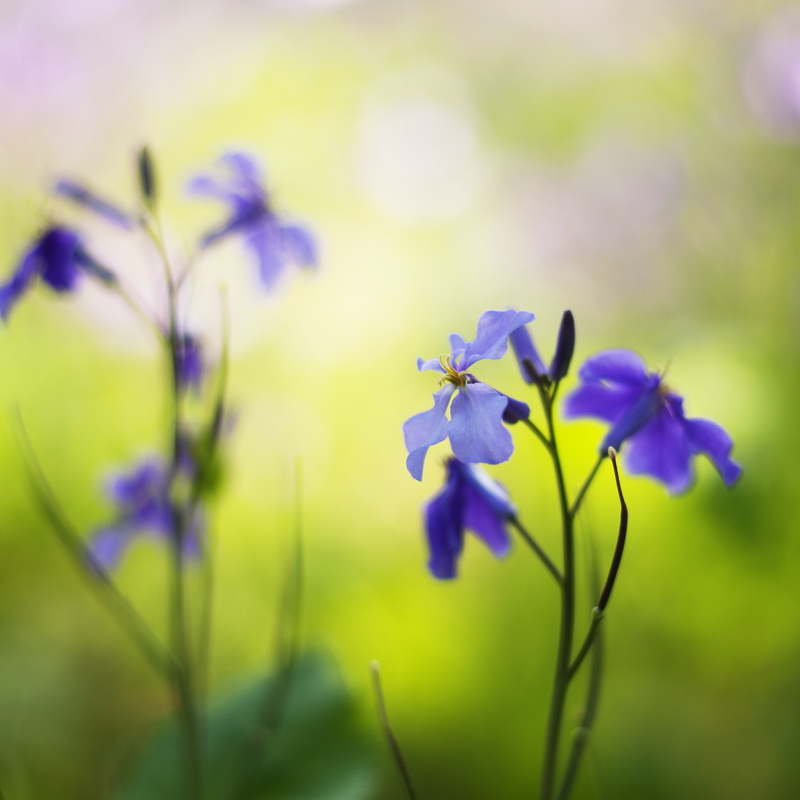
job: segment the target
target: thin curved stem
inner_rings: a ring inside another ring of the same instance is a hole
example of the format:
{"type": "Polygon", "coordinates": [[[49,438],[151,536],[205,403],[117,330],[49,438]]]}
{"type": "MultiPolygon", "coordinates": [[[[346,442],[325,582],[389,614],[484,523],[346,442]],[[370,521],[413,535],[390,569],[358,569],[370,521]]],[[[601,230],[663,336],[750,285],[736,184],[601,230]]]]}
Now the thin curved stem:
{"type": "Polygon", "coordinates": [[[570,514],[573,520],[581,506],[586,494],[599,470],[605,458],[605,454],[601,454],[591,470],[577,494],[570,508],[570,514]]]}
{"type": "Polygon", "coordinates": [[[410,800],[417,800],[417,795],[408,766],[396,737],[392,729],[386,708],[380,677],[379,662],[373,661],[371,665],[375,695],[382,729],[391,749],[392,755],[399,772],[407,795],[410,800]]]}
{"type": "Polygon", "coordinates": [[[549,452],[551,449],[551,442],[536,424],[528,418],[522,421],[537,437],[549,452]]]}
{"type": "Polygon", "coordinates": [[[165,677],[172,676],[175,666],[174,659],[167,649],[158,641],[147,624],[119,590],[105,569],[97,560],[63,510],[43,470],[30,441],[20,413],[16,414],[16,426],[19,444],[31,489],[53,530],[93,589],[155,670],[165,677]]]}
{"type": "Polygon", "coordinates": [[[514,527],[528,545],[542,562],[547,569],[559,585],[563,585],[563,577],[559,569],[549,557],[543,549],[522,524],[516,516],[511,516],[509,519],[509,524],[514,527]]]}

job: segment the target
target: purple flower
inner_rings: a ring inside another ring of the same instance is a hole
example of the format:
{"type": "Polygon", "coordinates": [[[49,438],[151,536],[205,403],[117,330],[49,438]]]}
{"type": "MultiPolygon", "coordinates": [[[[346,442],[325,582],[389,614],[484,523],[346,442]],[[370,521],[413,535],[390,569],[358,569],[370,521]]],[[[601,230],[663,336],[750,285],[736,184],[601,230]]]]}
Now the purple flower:
{"type": "Polygon", "coordinates": [[[130,215],[110,202],[100,197],[83,185],[69,179],[61,179],[55,183],[54,191],[58,194],[62,195],[120,227],[127,229],[133,228],[137,221],[130,215]]]}
{"type": "Polygon", "coordinates": [[[228,153],[219,160],[220,167],[228,174],[221,177],[199,176],[190,181],[189,190],[198,194],[204,194],[223,201],[230,207],[230,214],[226,222],[203,237],[201,245],[206,247],[229,235],[241,235],[256,259],[262,281],[267,289],[272,289],[289,263],[303,267],[314,267],[317,261],[316,244],[309,231],[300,225],[284,223],[273,210],[268,193],[263,187],[262,177],[257,164],[250,156],[242,153],[228,153]]]}
{"type": "Polygon", "coordinates": [[[534,319],[533,313],[510,310],[503,311],[487,311],[479,318],[476,339],[468,343],[456,333],[450,336],[451,354],[427,361],[418,358],[418,370],[433,370],[443,373],[439,390],[433,395],[434,407],[405,421],[403,428],[406,447],[409,453],[406,464],[411,475],[419,481],[422,477],[425,457],[429,448],[449,437],[454,455],[462,462],[496,464],[508,460],[513,452],[513,440],[503,422],[512,423],[529,417],[528,404],[513,399],[476,379],[467,369],[482,359],[499,359],[506,353],[509,335],[519,327],[534,319]],[[445,415],[450,406],[450,419],[445,415]]]}
{"type": "Polygon", "coordinates": [[[428,503],[425,512],[425,523],[430,555],[428,565],[435,578],[450,579],[456,577],[457,560],[463,548],[465,530],[472,530],[489,548],[496,557],[505,557],[510,547],[511,541],[507,526],[508,519],[516,514],[516,510],[504,488],[492,479],[479,467],[452,458],[447,461],[447,479],[444,489],[428,503]]]}
{"type": "Polygon", "coordinates": [[[686,490],[694,480],[692,457],[702,453],[709,458],[727,486],[733,485],[741,473],[741,467],[731,459],[732,440],[720,425],[705,419],[687,419],[684,414],[682,397],[674,393],[664,384],[662,375],[648,371],[638,354],[622,349],[604,351],[588,359],[581,368],[579,377],[583,383],[566,398],[565,415],[569,418],[589,416],[609,422],[611,426],[599,448],[602,454],[610,447],[618,450],[623,442],[628,442],[624,454],[627,469],[634,474],[646,474],[664,483],[672,494],[686,490]]]}
{"type": "Polygon", "coordinates": [[[113,282],[114,278],[110,272],[98,264],[87,252],[79,235],[72,230],[59,226],[52,226],[45,229],[37,238],[25,254],[11,278],[4,284],[0,285],[0,317],[6,322],[13,306],[38,278],[58,292],[68,292],[75,289],[83,273],[89,273],[107,282],[113,282]]]}
{"type": "MultiPolygon", "coordinates": [[[[102,527],[95,532],[90,547],[92,554],[102,567],[109,570],[117,565],[127,547],[137,535],[148,534],[169,540],[175,536],[174,514],[170,499],[170,476],[167,468],[160,459],[150,458],[141,462],[131,472],[120,474],[110,482],[108,493],[117,507],[117,518],[112,524],[102,527]]],[[[184,556],[197,557],[200,551],[199,543],[200,523],[196,520],[185,534],[183,544],[184,556]]]]}
{"type": "Polygon", "coordinates": [[[177,337],[175,360],[178,382],[181,389],[192,388],[199,391],[205,370],[202,347],[199,340],[191,334],[183,333],[177,337]]]}

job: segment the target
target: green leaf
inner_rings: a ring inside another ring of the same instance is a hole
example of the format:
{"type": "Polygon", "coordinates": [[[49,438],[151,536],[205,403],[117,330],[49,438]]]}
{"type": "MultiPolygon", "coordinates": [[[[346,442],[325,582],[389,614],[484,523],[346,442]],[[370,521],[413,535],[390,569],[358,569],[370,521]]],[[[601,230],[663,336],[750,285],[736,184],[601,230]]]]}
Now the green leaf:
{"type": "MultiPolygon", "coordinates": [[[[369,796],[374,786],[374,759],[371,744],[356,726],[354,704],[331,659],[318,653],[300,658],[290,670],[248,682],[212,702],[204,718],[204,800],[361,800],[369,796]]],[[[187,797],[184,780],[185,753],[181,727],[173,718],[157,731],[129,772],[124,786],[113,795],[114,800],[180,800],[187,797]]]]}

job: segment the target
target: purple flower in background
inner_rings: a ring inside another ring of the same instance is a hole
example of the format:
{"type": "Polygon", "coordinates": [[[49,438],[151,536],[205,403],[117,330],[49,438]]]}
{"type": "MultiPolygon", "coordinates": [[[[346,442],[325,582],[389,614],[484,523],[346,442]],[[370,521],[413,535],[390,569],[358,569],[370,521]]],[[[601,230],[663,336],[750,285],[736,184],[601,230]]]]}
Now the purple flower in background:
{"type": "Polygon", "coordinates": [[[190,333],[179,334],[176,346],[176,356],[175,360],[177,373],[178,383],[181,388],[192,388],[199,391],[205,371],[202,348],[198,339],[190,333]]]}
{"type": "Polygon", "coordinates": [[[54,189],[56,193],[66,197],[74,202],[103,217],[114,224],[125,229],[131,229],[136,222],[133,217],[110,202],[100,197],[83,185],[69,179],[60,179],[55,185],[54,189]]]}
{"type": "MultiPolygon", "coordinates": [[[[169,499],[170,479],[169,471],[161,460],[151,457],[137,465],[131,472],[120,474],[110,482],[108,493],[117,507],[117,519],[111,524],[96,530],[90,545],[91,552],[99,564],[106,569],[115,568],[127,547],[137,535],[148,534],[169,540],[175,536],[173,512],[169,499]]],[[[199,556],[199,522],[195,522],[184,535],[184,555],[194,557],[199,556]]]]}
{"type": "Polygon", "coordinates": [[[499,359],[506,353],[509,335],[518,328],[534,319],[533,313],[510,310],[503,311],[487,311],[479,318],[476,339],[468,343],[456,333],[450,336],[451,354],[427,361],[418,358],[418,370],[433,370],[443,373],[442,386],[434,395],[434,407],[405,421],[403,428],[406,447],[409,453],[406,464],[411,475],[419,481],[422,477],[425,457],[429,448],[449,437],[454,455],[462,462],[496,464],[508,460],[513,452],[513,440],[503,422],[512,423],[528,418],[530,409],[526,404],[510,397],[477,380],[467,369],[482,359],[499,359]],[[445,415],[450,406],[450,419],[445,415]]]}
{"type": "Polygon", "coordinates": [[[294,264],[303,267],[314,267],[317,261],[316,243],[308,230],[300,225],[284,223],[273,210],[268,193],[264,187],[261,173],[255,160],[243,153],[228,153],[218,160],[224,174],[219,177],[199,176],[190,181],[189,190],[194,193],[204,194],[223,201],[230,207],[230,215],[225,223],[204,235],[200,246],[207,247],[228,235],[241,235],[255,256],[262,281],[267,289],[273,288],[287,265],[294,264]]]}
{"type": "Polygon", "coordinates": [[[94,261],[86,250],[80,237],[76,232],[61,226],[52,226],[46,229],[37,238],[25,254],[14,273],[8,281],[0,286],[0,317],[6,322],[13,306],[38,278],[58,292],[67,292],[75,290],[83,272],[88,273],[106,282],[113,282],[113,275],[94,261]]]}
{"type": "Polygon", "coordinates": [[[430,555],[428,566],[435,577],[441,579],[451,579],[457,575],[457,560],[463,548],[465,530],[471,530],[486,544],[495,556],[502,557],[508,553],[511,541],[507,526],[508,519],[516,514],[516,510],[504,488],[492,479],[479,467],[452,458],[447,461],[447,479],[444,489],[428,503],[425,512],[425,523],[430,555]]]}
{"type": "Polygon", "coordinates": [[[579,374],[582,384],[565,399],[565,415],[569,418],[589,416],[609,422],[611,426],[599,448],[602,454],[611,446],[616,450],[627,440],[624,455],[627,469],[634,474],[646,474],[665,484],[670,493],[678,493],[690,487],[694,477],[692,460],[695,455],[704,454],[709,458],[727,486],[733,485],[741,473],[741,467],[731,459],[732,440],[720,425],[705,419],[687,419],[683,411],[683,398],[673,392],[664,384],[662,375],[647,371],[645,364],[637,354],[623,349],[602,352],[588,359],[581,368],[579,374]]]}

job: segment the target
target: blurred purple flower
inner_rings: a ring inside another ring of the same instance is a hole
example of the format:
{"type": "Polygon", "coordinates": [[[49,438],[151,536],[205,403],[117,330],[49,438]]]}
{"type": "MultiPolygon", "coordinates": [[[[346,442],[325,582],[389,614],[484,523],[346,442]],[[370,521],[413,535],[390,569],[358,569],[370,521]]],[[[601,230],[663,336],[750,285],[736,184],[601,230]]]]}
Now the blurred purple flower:
{"type": "MultiPolygon", "coordinates": [[[[169,498],[170,480],[169,470],[159,458],[149,458],[137,465],[131,472],[120,474],[110,482],[108,493],[117,507],[117,519],[111,524],[98,529],[91,540],[90,549],[95,559],[104,569],[112,569],[118,564],[125,550],[135,537],[144,533],[169,540],[175,538],[174,512],[169,498]]],[[[185,556],[196,557],[200,554],[199,538],[201,524],[196,520],[184,534],[183,551],[185,556]]]]}
{"type": "Polygon", "coordinates": [[[106,282],[113,282],[114,278],[110,272],[100,265],[88,254],[80,237],[75,231],[59,226],[50,226],[41,233],[24,255],[16,270],[8,281],[0,286],[0,318],[6,321],[13,306],[38,278],[58,292],[68,292],[75,289],[83,273],[89,273],[106,282]]]}
{"type": "Polygon", "coordinates": [[[207,195],[222,201],[230,207],[230,214],[226,222],[206,234],[201,241],[201,247],[207,247],[228,235],[241,235],[256,259],[261,279],[267,289],[273,288],[287,266],[293,264],[308,268],[315,266],[317,261],[316,243],[308,230],[301,225],[284,223],[273,210],[268,193],[264,187],[260,170],[254,159],[244,153],[228,153],[218,160],[224,173],[221,177],[199,176],[190,181],[189,190],[194,193],[207,195]]]}
{"type": "Polygon", "coordinates": [[[179,387],[184,389],[191,388],[199,391],[205,370],[202,348],[200,342],[194,335],[187,333],[179,334],[176,347],[177,351],[175,360],[179,387]]]}
{"type": "Polygon", "coordinates": [[[113,204],[100,197],[83,185],[68,179],[60,179],[55,185],[54,189],[56,193],[64,196],[122,228],[130,229],[137,223],[133,217],[113,204]]]}
{"type": "Polygon", "coordinates": [[[706,419],[687,419],[683,411],[683,398],[670,390],[662,381],[663,375],[648,371],[638,354],[622,349],[604,351],[588,359],[578,371],[582,384],[565,399],[565,414],[568,418],[591,416],[612,424],[602,442],[600,452],[605,453],[610,446],[617,450],[628,440],[624,455],[627,469],[634,474],[646,474],[665,484],[672,494],[689,489],[694,477],[692,460],[695,455],[704,454],[711,460],[726,485],[731,486],[741,474],[741,467],[730,458],[733,442],[721,426],[706,419]]]}
{"type": "Polygon", "coordinates": [[[411,476],[421,481],[425,458],[429,447],[449,437],[454,455],[462,462],[496,464],[508,460],[513,452],[512,437],[502,422],[513,423],[527,418],[530,411],[528,405],[506,395],[479,381],[467,369],[480,360],[501,358],[507,350],[509,334],[534,318],[533,313],[510,310],[503,311],[487,311],[479,319],[475,340],[468,342],[455,333],[450,336],[451,354],[427,361],[418,358],[418,370],[433,370],[443,373],[442,386],[434,395],[434,407],[405,421],[403,428],[406,447],[409,453],[406,464],[411,476]],[[445,416],[452,397],[450,420],[445,416]]]}
{"type": "Polygon", "coordinates": [[[479,467],[451,458],[447,461],[447,477],[444,489],[428,503],[425,512],[425,523],[430,555],[428,566],[434,576],[440,579],[450,579],[457,576],[457,560],[463,548],[465,530],[472,530],[489,548],[496,557],[504,557],[510,549],[511,541],[507,526],[508,519],[516,514],[516,510],[504,488],[492,479],[479,467]]]}

